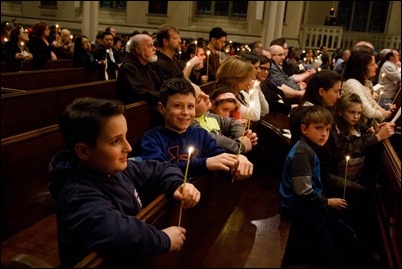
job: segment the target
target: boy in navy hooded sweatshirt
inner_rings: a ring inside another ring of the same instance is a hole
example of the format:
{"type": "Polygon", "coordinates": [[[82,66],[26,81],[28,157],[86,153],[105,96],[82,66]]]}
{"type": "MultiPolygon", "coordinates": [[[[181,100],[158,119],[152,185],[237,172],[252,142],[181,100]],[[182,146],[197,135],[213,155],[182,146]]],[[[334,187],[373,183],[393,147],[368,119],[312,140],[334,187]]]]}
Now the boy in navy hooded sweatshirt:
{"type": "Polygon", "coordinates": [[[52,158],[49,169],[51,180],[49,189],[57,205],[58,243],[61,266],[71,268],[93,250],[104,256],[112,263],[131,264],[137,259],[161,252],[180,250],[184,242],[186,231],[183,227],[173,226],[160,230],[139,220],[135,216],[142,208],[147,195],[157,190],[164,191],[170,196],[182,202],[183,208],[193,207],[199,202],[200,193],[191,183],[187,183],[183,191],[183,175],[177,167],[166,162],[128,160],[128,154],[132,149],[126,138],[127,124],[124,114],[124,105],[119,101],[90,98],[78,98],[68,106],[59,121],[59,126],[69,151],[61,152],[52,158]]]}

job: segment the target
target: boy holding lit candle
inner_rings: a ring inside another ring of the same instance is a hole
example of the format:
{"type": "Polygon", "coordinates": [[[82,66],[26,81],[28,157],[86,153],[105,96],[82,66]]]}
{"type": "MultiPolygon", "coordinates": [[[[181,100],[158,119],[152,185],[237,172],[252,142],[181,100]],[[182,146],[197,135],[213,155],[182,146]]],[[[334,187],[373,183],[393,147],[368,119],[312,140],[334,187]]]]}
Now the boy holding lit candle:
{"type": "Polygon", "coordinates": [[[184,208],[194,207],[200,201],[200,193],[190,182],[183,188],[183,175],[177,167],[166,162],[148,161],[136,161],[128,159],[128,155],[132,148],[126,139],[127,123],[123,114],[126,107],[119,101],[91,98],[79,98],[70,104],[61,116],[59,124],[60,130],[65,140],[68,151],[57,154],[50,162],[49,169],[51,180],[49,190],[56,203],[57,209],[59,253],[62,267],[71,268],[81,259],[92,251],[96,251],[107,258],[115,266],[115,262],[126,265],[136,259],[163,252],[180,250],[184,243],[186,231],[183,227],[173,226],[160,230],[139,220],[135,216],[152,197],[147,197],[146,193],[153,193],[157,190],[164,191],[168,195],[181,202],[184,208]]]}
{"type": "Polygon", "coordinates": [[[184,172],[188,155],[187,150],[190,145],[194,148],[188,171],[189,177],[196,176],[217,170],[231,172],[237,180],[242,180],[251,176],[253,171],[253,165],[244,155],[240,155],[225,153],[225,149],[217,145],[216,141],[205,129],[191,125],[195,116],[196,93],[192,85],[187,79],[173,78],[165,81],[160,91],[160,100],[158,107],[165,120],[165,127],[160,126],[146,132],[141,139],[142,155],[143,159],[163,161],[168,161],[177,165],[184,172]]]}
{"type": "MultiPolygon", "coordinates": [[[[340,259],[340,250],[346,253],[354,265],[361,265],[365,257],[365,253],[355,232],[349,225],[340,218],[338,212],[346,209],[348,205],[345,199],[339,198],[328,198],[323,195],[323,186],[320,173],[320,161],[315,151],[318,147],[322,147],[328,139],[333,122],[333,118],[330,111],[320,106],[312,106],[307,108],[301,119],[301,129],[302,135],[300,139],[291,149],[286,159],[279,191],[281,199],[281,215],[291,220],[294,242],[303,244],[295,248],[309,249],[303,254],[304,262],[312,263],[316,262],[320,265],[330,264],[340,259]]],[[[301,253],[300,249],[295,254],[301,253]]]]}

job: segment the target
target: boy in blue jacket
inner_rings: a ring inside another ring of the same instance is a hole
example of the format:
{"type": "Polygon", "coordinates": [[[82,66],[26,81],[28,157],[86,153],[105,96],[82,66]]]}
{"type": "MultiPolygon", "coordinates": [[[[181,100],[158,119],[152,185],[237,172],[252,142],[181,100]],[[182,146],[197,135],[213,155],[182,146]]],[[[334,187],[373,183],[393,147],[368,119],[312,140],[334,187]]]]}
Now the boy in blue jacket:
{"type": "Polygon", "coordinates": [[[143,206],[143,202],[147,199],[146,194],[158,189],[180,201],[184,208],[194,207],[200,200],[200,192],[190,183],[186,184],[183,191],[183,175],[177,167],[165,162],[128,160],[128,154],[132,149],[126,138],[127,123],[123,114],[125,107],[120,101],[90,98],[79,98],[70,104],[60,118],[59,127],[69,151],[61,152],[52,158],[49,168],[51,180],[49,188],[57,206],[58,243],[61,266],[71,268],[93,250],[106,257],[114,264],[118,261],[124,265],[136,259],[167,251],[180,250],[184,242],[186,232],[185,228],[173,226],[160,230],[135,218],[143,206]]]}
{"type": "Polygon", "coordinates": [[[356,266],[362,266],[367,259],[366,253],[353,228],[341,219],[339,212],[346,210],[348,205],[345,199],[339,198],[328,198],[323,195],[323,187],[320,172],[320,161],[316,153],[317,148],[323,146],[329,138],[331,127],[333,123],[333,117],[330,111],[320,106],[311,106],[306,109],[301,120],[301,137],[291,149],[285,161],[279,192],[281,199],[281,215],[292,221],[292,241],[300,244],[296,249],[296,255],[302,255],[302,257],[293,258],[293,260],[299,259],[309,263],[317,263],[321,266],[329,264],[333,265],[338,264],[341,258],[345,258],[344,262],[350,263],[356,266]]]}
{"type": "Polygon", "coordinates": [[[184,78],[173,78],[165,81],[160,91],[158,107],[165,120],[165,127],[160,126],[145,132],[141,140],[142,158],[150,160],[167,161],[180,167],[183,173],[185,172],[188,156],[188,150],[191,146],[194,148],[189,165],[188,172],[189,177],[196,176],[204,174],[210,171],[215,171],[219,170],[224,171],[231,172],[236,180],[242,180],[251,176],[253,171],[253,166],[246,156],[226,153],[224,148],[218,146],[216,140],[210,136],[209,132],[202,128],[191,125],[195,116],[195,90],[189,81],[184,78]]]}

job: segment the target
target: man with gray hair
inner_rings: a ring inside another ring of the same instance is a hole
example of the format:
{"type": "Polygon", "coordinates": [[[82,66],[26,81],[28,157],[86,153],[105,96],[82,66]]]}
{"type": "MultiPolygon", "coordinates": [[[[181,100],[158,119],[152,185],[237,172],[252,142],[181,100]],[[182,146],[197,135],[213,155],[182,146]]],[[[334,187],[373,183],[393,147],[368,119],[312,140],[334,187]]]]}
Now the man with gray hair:
{"type": "Polygon", "coordinates": [[[119,70],[117,81],[117,96],[124,104],[128,104],[142,100],[150,101],[152,104],[157,102],[159,97],[159,92],[154,83],[155,79],[155,76],[151,67],[151,64],[157,61],[156,49],[151,36],[144,34],[137,34],[130,38],[126,46],[126,52],[119,70]]]}

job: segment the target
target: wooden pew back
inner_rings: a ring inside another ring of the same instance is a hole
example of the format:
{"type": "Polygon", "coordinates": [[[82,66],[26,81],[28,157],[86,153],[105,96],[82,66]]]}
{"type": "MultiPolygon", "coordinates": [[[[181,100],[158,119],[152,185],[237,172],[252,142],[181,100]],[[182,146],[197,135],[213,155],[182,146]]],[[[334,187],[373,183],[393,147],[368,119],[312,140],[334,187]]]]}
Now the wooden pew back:
{"type": "MultiPolygon", "coordinates": [[[[68,68],[73,67],[73,63],[72,59],[59,59],[55,61],[47,61],[43,67],[42,66],[41,70],[46,69],[51,69],[68,68]]],[[[32,62],[22,62],[20,71],[38,70],[39,69],[34,66],[33,66],[32,62]]],[[[16,70],[10,70],[7,62],[2,61],[1,64],[1,73],[9,72],[13,72],[16,70]]]]}
{"type": "Polygon", "coordinates": [[[73,84],[85,83],[87,82],[103,80],[103,76],[104,70],[100,64],[95,70],[88,70],[83,67],[76,67],[53,69],[47,69],[1,73],[1,87],[23,90],[31,90],[55,87],[73,84]]]}
{"type": "Polygon", "coordinates": [[[34,90],[22,92],[10,93],[1,95],[1,138],[7,137],[44,127],[57,123],[58,117],[68,104],[78,97],[82,97],[87,96],[99,98],[113,99],[117,99],[116,86],[116,80],[111,80],[107,81],[97,81],[86,83],[50,88],[34,90]]]}

